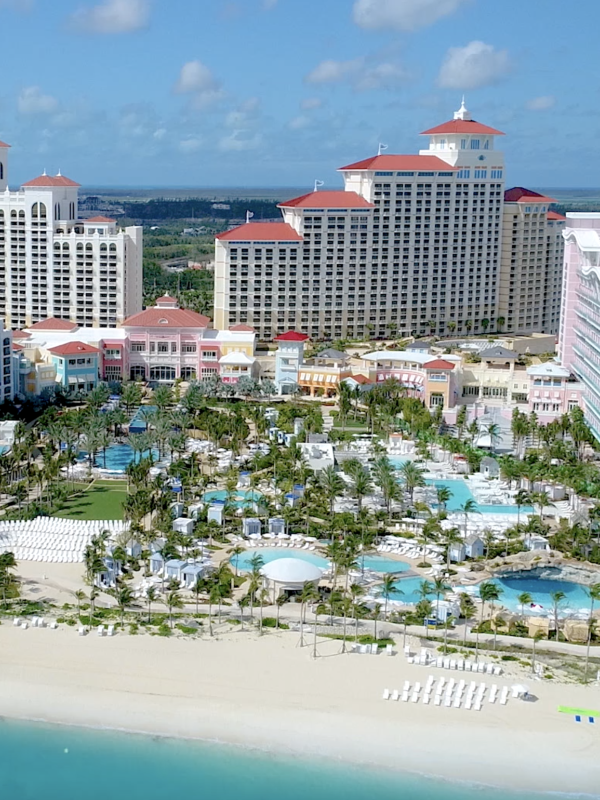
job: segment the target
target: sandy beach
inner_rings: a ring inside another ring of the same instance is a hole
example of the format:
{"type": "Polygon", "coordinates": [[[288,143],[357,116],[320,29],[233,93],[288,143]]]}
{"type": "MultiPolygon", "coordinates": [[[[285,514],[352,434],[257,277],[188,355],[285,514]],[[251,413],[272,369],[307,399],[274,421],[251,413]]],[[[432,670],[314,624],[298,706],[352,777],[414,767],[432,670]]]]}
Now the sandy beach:
{"type": "MultiPolygon", "coordinates": [[[[0,714],[4,716],[219,741],[288,753],[322,757],[523,790],[597,793],[600,776],[600,724],[576,723],[572,716],[557,713],[558,704],[594,709],[600,707],[597,689],[533,682],[537,703],[510,700],[507,706],[485,704],[481,712],[381,700],[383,687],[400,688],[405,679],[424,681],[431,670],[409,665],[402,656],[337,655],[341,643],[321,639],[318,659],[311,659],[311,647],[299,648],[297,632],[270,632],[263,637],[237,631],[212,640],[119,635],[109,639],[92,634],[79,638],[72,629],[17,629],[5,623],[0,628],[0,714]]],[[[502,677],[495,679],[501,686],[512,682],[502,677]]]]}

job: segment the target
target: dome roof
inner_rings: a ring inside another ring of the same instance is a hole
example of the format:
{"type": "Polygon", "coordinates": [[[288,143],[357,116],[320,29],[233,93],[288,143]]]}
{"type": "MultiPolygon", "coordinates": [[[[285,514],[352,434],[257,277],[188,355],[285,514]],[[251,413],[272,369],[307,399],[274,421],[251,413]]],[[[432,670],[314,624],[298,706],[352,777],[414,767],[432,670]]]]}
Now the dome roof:
{"type": "Polygon", "coordinates": [[[287,558],[281,558],[270,562],[264,565],[261,569],[261,573],[267,578],[272,581],[280,583],[304,583],[321,579],[322,575],[322,570],[310,563],[301,559],[287,558]]]}

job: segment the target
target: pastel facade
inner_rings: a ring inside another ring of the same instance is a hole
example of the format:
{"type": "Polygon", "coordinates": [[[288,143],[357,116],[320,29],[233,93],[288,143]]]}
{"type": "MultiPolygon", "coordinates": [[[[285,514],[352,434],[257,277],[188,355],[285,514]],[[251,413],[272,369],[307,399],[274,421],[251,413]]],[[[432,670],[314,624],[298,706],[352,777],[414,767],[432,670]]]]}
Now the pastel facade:
{"type": "Polygon", "coordinates": [[[51,176],[44,174],[24,184],[19,191],[13,192],[8,187],[8,145],[0,142],[0,316],[9,328],[23,328],[52,316],[75,320],[79,326],[98,327],[115,327],[142,308],[142,227],[118,228],[115,220],[102,217],[86,220],[78,219],[78,194],[79,184],[61,175],[51,176]]]}
{"type": "Polygon", "coordinates": [[[304,348],[309,336],[295,331],[289,331],[274,338],[278,345],[278,349],[275,354],[275,384],[279,394],[291,394],[298,388],[300,367],[304,359],[304,348]]]}
{"type": "Polygon", "coordinates": [[[559,339],[559,352],[561,364],[574,373],[583,386],[583,405],[586,418],[596,437],[600,438],[600,213],[568,213],[566,227],[564,231],[565,245],[561,319],[559,339]]]}
{"type": "Polygon", "coordinates": [[[335,397],[340,383],[347,378],[351,377],[352,371],[345,354],[331,349],[318,354],[308,361],[303,362],[300,366],[298,378],[298,386],[301,392],[312,397],[335,397]]]}
{"type": "Polygon", "coordinates": [[[98,385],[99,375],[99,364],[100,352],[97,348],[79,341],[73,341],[50,349],[51,361],[56,373],[56,382],[65,389],[86,392],[92,391],[98,385]]]}
{"type": "Polygon", "coordinates": [[[535,413],[542,424],[546,424],[562,415],[570,412],[573,408],[582,406],[584,387],[572,375],[570,370],[554,362],[548,362],[527,368],[527,373],[530,380],[530,388],[528,394],[528,403],[529,411],[535,413]]]}

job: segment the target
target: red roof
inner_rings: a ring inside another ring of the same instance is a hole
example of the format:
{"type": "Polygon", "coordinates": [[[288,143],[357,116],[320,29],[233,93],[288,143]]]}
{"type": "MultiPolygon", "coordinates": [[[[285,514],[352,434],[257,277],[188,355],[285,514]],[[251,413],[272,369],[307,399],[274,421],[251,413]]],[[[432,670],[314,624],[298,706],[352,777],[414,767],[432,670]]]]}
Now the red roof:
{"type": "Polygon", "coordinates": [[[435,359],[431,361],[424,364],[424,368],[428,369],[451,370],[454,369],[455,364],[443,359],[435,359]]]}
{"type": "Polygon", "coordinates": [[[369,203],[366,199],[355,192],[351,191],[316,191],[279,204],[279,207],[293,207],[313,209],[314,208],[373,208],[373,204],[369,203]]]}
{"type": "Polygon", "coordinates": [[[274,341],[280,341],[303,342],[311,338],[306,334],[291,330],[287,332],[274,337],[274,341]]]}
{"type": "Polygon", "coordinates": [[[442,124],[422,132],[422,135],[447,134],[477,134],[500,135],[506,135],[498,130],[480,123],[474,120],[467,120],[455,119],[442,124]]]}
{"type": "Polygon", "coordinates": [[[565,221],[567,218],[557,212],[553,211],[549,211],[547,214],[547,219],[550,220],[561,221],[565,221]]]}
{"type": "Polygon", "coordinates": [[[505,202],[529,202],[533,203],[538,202],[551,203],[556,201],[552,198],[548,197],[522,187],[516,187],[506,190],[504,196],[505,202]]]}
{"type": "Polygon", "coordinates": [[[353,375],[347,380],[352,380],[356,382],[361,385],[372,383],[372,381],[367,377],[361,374],[357,374],[359,375],[353,375]]]}
{"type": "Polygon", "coordinates": [[[58,355],[71,355],[86,354],[99,353],[100,350],[88,344],[78,341],[69,342],[49,349],[49,352],[58,355]]]}
{"type": "Polygon", "coordinates": [[[83,223],[113,223],[117,220],[103,216],[97,216],[95,217],[86,219],[83,223]]]}
{"type": "Polygon", "coordinates": [[[78,327],[77,324],[65,319],[52,317],[45,320],[40,321],[31,325],[29,330],[52,331],[70,331],[74,330],[78,327]]]}
{"type": "Polygon", "coordinates": [[[23,184],[24,187],[78,187],[81,185],[63,176],[53,176],[43,175],[23,184]]]}
{"type": "Polygon", "coordinates": [[[289,241],[302,242],[303,238],[291,226],[286,223],[280,222],[250,222],[241,225],[233,229],[217,235],[216,239],[227,241],[289,241]]]}
{"type": "Polygon", "coordinates": [[[210,318],[188,309],[176,308],[161,308],[153,307],[142,311],[126,319],[123,323],[123,327],[136,327],[149,328],[153,327],[170,328],[208,328],[211,322],[210,318]]]}
{"type": "Polygon", "coordinates": [[[339,171],[352,170],[371,170],[386,171],[390,170],[411,171],[451,171],[459,169],[448,164],[444,161],[435,156],[417,155],[379,155],[339,168],[339,171]]]}
{"type": "Polygon", "coordinates": [[[1,141],[0,142],[0,147],[5,148],[9,148],[12,146],[1,141]]]}
{"type": "Polygon", "coordinates": [[[23,350],[24,348],[24,346],[18,343],[14,342],[13,342],[12,346],[13,350],[23,350]]]}
{"type": "Polygon", "coordinates": [[[229,327],[229,331],[234,332],[250,332],[254,333],[256,331],[253,327],[243,324],[237,324],[229,327]]]}
{"type": "Polygon", "coordinates": [[[22,330],[16,330],[14,331],[13,332],[13,339],[23,339],[30,338],[31,334],[22,330]]]}

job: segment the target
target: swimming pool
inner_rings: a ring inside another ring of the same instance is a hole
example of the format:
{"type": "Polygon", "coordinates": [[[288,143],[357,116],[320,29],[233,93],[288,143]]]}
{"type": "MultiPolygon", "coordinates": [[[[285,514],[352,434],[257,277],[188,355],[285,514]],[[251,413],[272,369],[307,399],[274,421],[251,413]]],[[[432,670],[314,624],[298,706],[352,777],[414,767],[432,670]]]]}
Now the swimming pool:
{"type": "Polygon", "coordinates": [[[559,616],[565,616],[581,610],[589,611],[590,601],[584,585],[558,579],[551,579],[528,575],[526,572],[507,576],[499,577],[493,581],[503,590],[499,603],[511,611],[527,614],[537,610],[537,613],[553,615],[553,605],[551,594],[555,592],[562,592],[567,596],[559,605],[559,616]],[[526,606],[523,610],[518,600],[519,595],[526,592],[531,595],[533,603],[543,608],[531,609],[526,606]]]}
{"type": "MultiPolygon", "coordinates": [[[[238,570],[247,571],[251,569],[250,560],[254,554],[260,555],[265,563],[269,563],[274,560],[282,558],[292,558],[306,561],[322,569],[328,569],[331,563],[324,557],[313,552],[298,549],[273,547],[275,548],[261,548],[254,551],[248,551],[238,557],[238,570]]],[[[383,558],[379,556],[365,556],[364,563],[364,568],[382,574],[403,572],[410,569],[410,565],[404,562],[383,558]]],[[[362,566],[362,559],[359,555],[357,559],[359,570],[362,566]]],[[[234,565],[234,557],[229,561],[234,565]]]]}
{"type": "MultiPolygon", "coordinates": [[[[390,597],[390,600],[396,601],[406,605],[416,605],[422,598],[420,589],[424,579],[417,577],[407,577],[407,578],[399,580],[394,583],[394,591],[390,597]]],[[[428,595],[428,600],[433,600],[435,596],[433,593],[428,595]]]]}
{"type": "MultiPolygon", "coordinates": [[[[489,505],[478,504],[466,481],[459,479],[427,479],[426,483],[437,488],[448,488],[452,494],[451,498],[446,504],[447,511],[460,511],[461,507],[469,500],[473,500],[477,505],[477,510],[483,514],[490,513],[519,514],[519,509],[516,505],[495,504],[489,505]]],[[[521,506],[520,511],[522,514],[533,513],[534,509],[528,506],[521,506]]]]}
{"type": "Polygon", "coordinates": [[[229,502],[239,508],[250,506],[261,501],[263,497],[261,493],[251,490],[247,491],[241,490],[236,490],[230,494],[225,490],[215,490],[204,493],[203,498],[207,502],[217,501],[226,502],[229,498],[229,502]]]}
{"type": "Polygon", "coordinates": [[[133,462],[139,462],[141,458],[152,455],[153,462],[159,459],[159,453],[157,449],[147,450],[142,453],[136,453],[130,445],[126,443],[121,444],[115,443],[106,448],[105,453],[101,451],[95,456],[95,465],[97,468],[109,470],[113,472],[125,472],[126,468],[133,462]]]}

